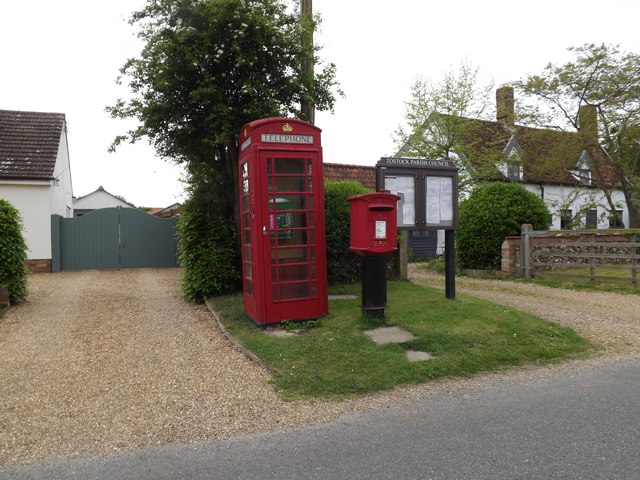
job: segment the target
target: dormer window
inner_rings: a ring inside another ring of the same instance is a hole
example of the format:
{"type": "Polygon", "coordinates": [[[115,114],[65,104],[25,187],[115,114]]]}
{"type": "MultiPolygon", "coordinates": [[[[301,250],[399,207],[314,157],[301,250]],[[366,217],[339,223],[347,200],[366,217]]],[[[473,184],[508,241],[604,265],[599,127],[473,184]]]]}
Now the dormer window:
{"type": "Polygon", "coordinates": [[[583,184],[583,185],[590,186],[592,185],[592,176],[591,167],[592,163],[590,158],[587,152],[583,151],[581,156],[577,164],[576,163],[576,168],[569,171],[572,175],[575,178],[583,184]]]}
{"type": "Polygon", "coordinates": [[[523,171],[521,159],[517,147],[510,145],[513,143],[510,141],[507,147],[508,151],[506,155],[507,159],[505,163],[497,166],[501,173],[507,178],[512,181],[521,181],[523,178],[523,171]]]}

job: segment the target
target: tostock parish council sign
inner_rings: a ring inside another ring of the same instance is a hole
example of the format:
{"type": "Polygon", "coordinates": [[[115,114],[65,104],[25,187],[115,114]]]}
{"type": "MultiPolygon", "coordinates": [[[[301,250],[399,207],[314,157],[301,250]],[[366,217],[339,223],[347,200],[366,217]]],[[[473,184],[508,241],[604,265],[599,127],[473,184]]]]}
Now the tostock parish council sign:
{"type": "Polygon", "coordinates": [[[458,169],[452,161],[401,157],[383,157],[376,165],[376,182],[378,190],[383,189],[402,197],[398,202],[398,229],[411,230],[424,230],[433,229],[452,230],[457,228],[458,218],[457,183],[457,175],[458,169]]]}

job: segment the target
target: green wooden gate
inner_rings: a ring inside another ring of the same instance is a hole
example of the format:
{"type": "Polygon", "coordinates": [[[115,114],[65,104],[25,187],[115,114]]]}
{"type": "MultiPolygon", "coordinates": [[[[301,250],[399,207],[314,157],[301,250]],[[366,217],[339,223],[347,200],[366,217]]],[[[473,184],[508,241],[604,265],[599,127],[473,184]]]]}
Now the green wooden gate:
{"type": "Polygon", "coordinates": [[[176,218],[164,219],[158,218],[133,208],[114,207],[96,210],[80,217],[72,218],[63,218],[57,215],[52,215],[52,271],[71,270],[178,267],[176,228],[176,218]]]}

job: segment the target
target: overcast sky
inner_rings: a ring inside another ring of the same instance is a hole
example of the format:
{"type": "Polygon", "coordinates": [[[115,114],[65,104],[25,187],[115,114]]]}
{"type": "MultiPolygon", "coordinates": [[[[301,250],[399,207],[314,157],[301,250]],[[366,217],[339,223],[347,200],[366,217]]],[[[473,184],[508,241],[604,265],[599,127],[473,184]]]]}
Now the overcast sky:
{"type": "MultiPolygon", "coordinates": [[[[566,48],[589,42],[619,44],[623,50],[640,53],[640,0],[539,0],[535,3],[513,0],[405,0],[385,1],[313,0],[313,9],[324,18],[315,42],[324,46],[321,56],[337,65],[337,76],[347,97],[339,99],[334,114],[317,113],[316,123],[323,131],[324,161],[372,165],[382,156],[394,154],[392,135],[402,121],[405,101],[409,99],[409,87],[419,74],[438,82],[445,71],[456,69],[465,58],[479,69],[483,84],[492,79],[498,85],[541,71],[548,62],[564,62],[570,58],[566,48]]],[[[109,118],[103,108],[129,92],[115,84],[118,71],[127,58],[138,54],[140,45],[126,19],[144,4],[144,0],[110,0],[103,2],[80,0],[1,1],[0,6],[0,109],[66,113],[74,195],[81,196],[101,187],[139,206],[163,207],[182,200],[181,169],[155,157],[152,149],[144,144],[122,146],[114,155],[106,151],[113,138],[132,125],[109,118]]]]}

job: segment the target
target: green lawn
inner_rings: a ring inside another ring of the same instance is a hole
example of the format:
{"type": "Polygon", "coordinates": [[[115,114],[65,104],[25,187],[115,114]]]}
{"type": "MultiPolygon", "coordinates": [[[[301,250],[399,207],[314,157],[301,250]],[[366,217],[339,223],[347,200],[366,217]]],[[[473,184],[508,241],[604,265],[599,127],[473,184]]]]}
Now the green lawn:
{"type": "MultiPolygon", "coordinates": [[[[404,282],[389,282],[385,325],[400,325],[413,333],[417,339],[401,344],[378,345],[368,338],[362,331],[379,326],[379,322],[362,315],[360,299],[341,299],[329,301],[330,314],[321,321],[321,326],[293,337],[277,338],[268,336],[243,315],[241,294],[213,298],[212,304],[226,328],[237,340],[267,363],[283,372],[284,376],[274,375],[274,383],[285,399],[342,397],[392,388],[399,385],[420,383],[444,377],[469,376],[482,372],[529,364],[555,362],[593,352],[595,348],[571,330],[515,310],[463,295],[452,301],[445,299],[444,292],[404,282]],[[438,358],[412,363],[406,359],[406,350],[427,351],[438,358]]],[[[359,293],[359,285],[340,287],[335,291],[359,293]]]]}
{"type": "Polygon", "coordinates": [[[556,273],[568,276],[536,276],[531,280],[536,283],[557,288],[588,289],[621,293],[640,294],[640,281],[636,287],[631,281],[631,274],[630,270],[602,267],[596,267],[595,272],[596,278],[592,282],[589,277],[589,270],[588,266],[584,268],[560,268],[555,270],[556,273]]]}
{"type": "MultiPolygon", "coordinates": [[[[640,294],[640,281],[636,287],[631,281],[631,274],[630,270],[603,267],[597,267],[595,271],[597,278],[592,282],[589,277],[589,270],[588,265],[584,268],[559,268],[554,271],[568,277],[535,275],[531,279],[504,277],[500,276],[498,272],[488,272],[484,275],[473,275],[474,278],[486,278],[511,282],[524,283],[528,282],[556,288],[604,291],[632,294],[640,294]]],[[[432,259],[419,264],[419,268],[433,273],[444,274],[444,262],[440,259],[432,259]]],[[[458,273],[458,277],[468,277],[466,273],[458,273]]]]}

